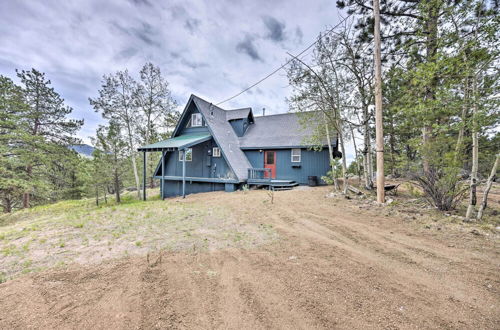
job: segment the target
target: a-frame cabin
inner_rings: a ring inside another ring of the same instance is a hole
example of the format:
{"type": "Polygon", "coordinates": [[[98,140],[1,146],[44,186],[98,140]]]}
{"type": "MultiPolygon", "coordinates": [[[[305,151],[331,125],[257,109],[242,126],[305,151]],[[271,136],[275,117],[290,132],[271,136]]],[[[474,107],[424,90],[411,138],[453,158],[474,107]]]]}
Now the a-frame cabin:
{"type": "MultiPolygon", "coordinates": [[[[325,144],[321,150],[315,151],[305,142],[312,133],[300,124],[298,114],[292,113],[255,117],[251,108],[224,110],[194,95],[191,95],[170,139],[141,147],[137,150],[144,152],[162,152],[162,157],[153,175],[161,181],[160,189],[163,198],[188,194],[221,190],[234,191],[244,184],[263,185],[278,188],[287,188],[307,183],[311,176],[319,179],[327,173],[330,167],[328,149],[325,144]]],[[[336,137],[330,142],[337,151],[337,141],[336,137]]]]}

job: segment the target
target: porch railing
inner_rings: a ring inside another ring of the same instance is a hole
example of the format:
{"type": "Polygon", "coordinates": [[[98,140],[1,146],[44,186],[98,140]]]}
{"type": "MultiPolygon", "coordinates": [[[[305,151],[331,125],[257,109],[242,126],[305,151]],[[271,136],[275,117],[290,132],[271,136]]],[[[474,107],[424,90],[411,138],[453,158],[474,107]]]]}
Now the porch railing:
{"type": "Polygon", "coordinates": [[[258,182],[270,182],[271,180],[271,169],[269,168],[248,168],[248,179],[249,181],[258,182]]]}

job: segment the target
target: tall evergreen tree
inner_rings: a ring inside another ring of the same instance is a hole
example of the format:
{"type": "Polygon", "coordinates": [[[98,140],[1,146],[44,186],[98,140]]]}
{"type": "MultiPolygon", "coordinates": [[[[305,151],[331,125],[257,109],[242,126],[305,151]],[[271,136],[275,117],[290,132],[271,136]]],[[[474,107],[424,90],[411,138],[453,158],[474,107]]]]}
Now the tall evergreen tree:
{"type": "Polygon", "coordinates": [[[83,124],[83,120],[73,120],[66,117],[74,110],[65,104],[63,99],[51,86],[51,81],[46,78],[44,73],[33,69],[29,71],[16,71],[21,82],[24,100],[28,107],[19,123],[23,128],[27,129],[27,137],[22,141],[23,147],[27,154],[23,160],[27,179],[30,183],[30,191],[25,192],[23,196],[23,208],[29,207],[31,196],[36,193],[36,187],[42,187],[44,183],[44,173],[43,166],[59,154],[67,152],[67,146],[76,143],[74,136],[83,124]]]}
{"type": "Polygon", "coordinates": [[[23,148],[23,142],[27,137],[26,132],[21,125],[22,119],[28,109],[25,103],[22,91],[20,87],[15,85],[12,80],[4,76],[0,76],[0,202],[4,212],[11,212],[13,208],[18,207],[23,193],[28,190],[29,184],[23,165],[26,158],[26,152],[23,148]]]}

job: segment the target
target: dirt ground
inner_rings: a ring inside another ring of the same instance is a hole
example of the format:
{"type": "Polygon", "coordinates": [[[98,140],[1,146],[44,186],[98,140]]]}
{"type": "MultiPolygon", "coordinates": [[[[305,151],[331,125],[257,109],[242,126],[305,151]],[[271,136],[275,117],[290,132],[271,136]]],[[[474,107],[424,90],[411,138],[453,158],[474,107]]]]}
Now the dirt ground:
{"type": "Polygon", "coordinates": [[[0,285],[0,329],[32,328],[49,329],[208,329],[314,329],[410,329],[414,328],[465,329],[500,329],[500,255],[498,231],[435,217],[431,212],[415,216],[403,205],[379,207],[359,199],[327,198],[328,188],[322,188],[275,192],[273,204],[267,191],[201,194],[189,196],[184,200],[169,200],[162,203],[176,203],[219,206],[242,222],[275,230],[279,238],[254,247],[228,247],[201,251],[193,250],[153,252],[146,256],[133,256],[91,265],[77,265],[21,276],[0,285]]]}

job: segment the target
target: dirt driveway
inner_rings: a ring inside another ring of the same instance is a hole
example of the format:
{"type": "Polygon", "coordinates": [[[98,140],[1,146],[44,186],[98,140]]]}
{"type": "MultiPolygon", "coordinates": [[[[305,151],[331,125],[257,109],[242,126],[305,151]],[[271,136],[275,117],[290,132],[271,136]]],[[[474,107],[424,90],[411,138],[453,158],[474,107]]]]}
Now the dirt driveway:
{"type": "Polygon", "coordinates": [[[500,266],[498,234],[473,232],[463,225],[445,226],[403,220],[399,213],[391,208],[367,207],[360,201],[325,198],[326,188],[277,192],[271,205],[267,191],[198,194],[179,203],[205,203],[224,207],[245,222],[272,227],[280,236],[270,243],[254,247],[221,249],[199,252],[193,251],[156,253],[142,257],[129,257],[98,265],[72,266],[64,269],[23,276],[0,285],[0,329],[22,328],[163,329],[203,329],[212,328],[235,329],[333,329],[362,329],[375,328],[394,329],[429,328],[500,329],[500,266]]]}

